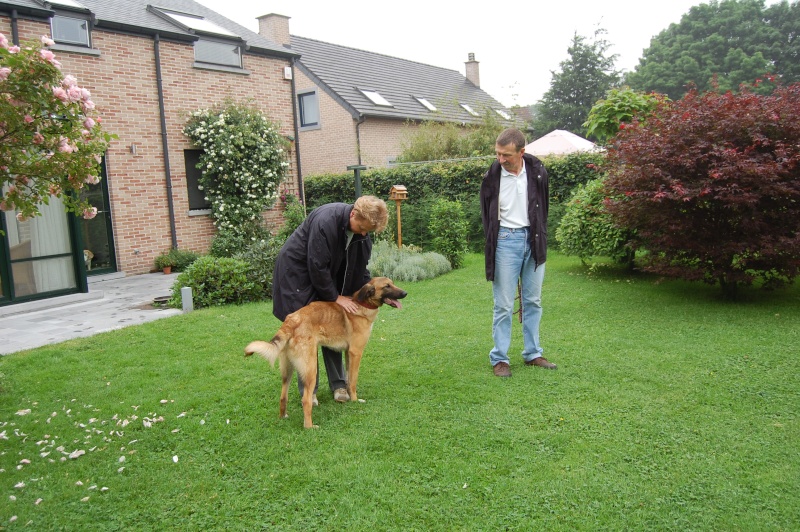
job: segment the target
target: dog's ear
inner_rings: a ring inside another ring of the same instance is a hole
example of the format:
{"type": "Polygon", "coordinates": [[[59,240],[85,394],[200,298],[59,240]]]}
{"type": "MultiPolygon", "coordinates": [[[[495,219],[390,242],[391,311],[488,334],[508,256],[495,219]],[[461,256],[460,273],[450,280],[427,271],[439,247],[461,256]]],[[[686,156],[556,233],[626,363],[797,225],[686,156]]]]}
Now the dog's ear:
{"type": "Polygon", "coordinates": [[[357,293],[355,298],[357,302],[358,301],[362,302],[367,300],[374,296],[375,292],[374,284],[370,283],[363,286],[357,293]]]}

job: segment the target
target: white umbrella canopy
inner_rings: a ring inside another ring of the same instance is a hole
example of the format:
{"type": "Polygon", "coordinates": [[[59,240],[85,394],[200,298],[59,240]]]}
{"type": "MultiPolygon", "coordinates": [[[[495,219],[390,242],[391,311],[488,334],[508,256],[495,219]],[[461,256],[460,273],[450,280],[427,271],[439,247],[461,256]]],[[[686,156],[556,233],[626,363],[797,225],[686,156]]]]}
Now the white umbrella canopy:
{"type": "Polygon", "coordinates": [[[579,151],[589,151],[597,149],[596,145],[592,142],[570,132],[563,130],[554,130],[546,135],[530,143],[525,146],[525,152],[535,156],[556,155],[561,155],[579,151]]]}

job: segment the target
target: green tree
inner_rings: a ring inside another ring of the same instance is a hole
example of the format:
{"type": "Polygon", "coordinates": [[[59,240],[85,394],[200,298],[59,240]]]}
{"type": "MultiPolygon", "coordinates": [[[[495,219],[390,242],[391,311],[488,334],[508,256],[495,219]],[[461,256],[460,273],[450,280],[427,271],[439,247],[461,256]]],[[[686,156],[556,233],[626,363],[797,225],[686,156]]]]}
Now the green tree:
{"type": "Polygon", "coordinates": [[[544,95],[538,106],[538,117],[534,124],[535,137],[540,137],[555,129],[562,129],[586,137],[586,130],[583,125],[593,105],[604,96],[605,92],[619,83],[620,73],[613,68],[617,55],[606,56],[611,44],[601,37],[607,32],[599,28],[595,33],[593,41],[589,41],[586,37],[575,34],[568,50],[569,58],[560,63],[561,72],[553,72],[550,88],[544,95]]]}
{"type": "Polygon", "coordinates": [[[619,132],[608,152],[606,188],[606,207],[618,225],[636,231],[635,246],[648,252],[642,257],[644,269],[663,275],[720,285],[726,296],[734,298],[738,288],[762,280],[768,287],[791,283],[800,271],[800,83],[777,88],[768,97],[745,91],[740,94],[690,91],[682,100],[662,103],[647,121],[633,124],[619,132]]]}
{"type": "Polygon", "coordinates": [[[113,136],[103,131],[89,91],[79,86],[75,77],[61,73],[61,65],[48,47],[55,43],[47,37],[20,46],[10,45],[6,37],[0,33],[0,210],[18,210],[17,218],[24,219],[39,215],[39,205],[49,203],[51,197],[61,197],[67,210],[92,219],[98,211],[76,193],[87,184],[96,184],[100,178],[100,162],[113,136]]]}
{"type": "Polygon", "coordinates": [[[628,87],[614,88],[608,91],[604,99],[599,101],[593,106],[583,127],[587,127],[587,135],[595,137],[600,143],[605,143],[616,135],[620,128],[636,119],[642,119],[652,112],[665,97],[657,94],[646,94],[632,90],[628,87]]]}
{"type": "Polygon", "coordinates": [[[653,38],[634,71],[627,75],[625,81],[634,89],[647,92],[653,91],[665,94],[674,99],[680,98],[692,85],[702,92],[718,87],[722,91],[737,90],[742,83],[751,84],[768,73],[779,76],[787,83],[800,80],[800,44],[797,39],[800,32],[800,2],[789,4],[786,0],[765,9],[763,0],[714,0],[691,8],[678,24],[673,24],[653,38]]]}

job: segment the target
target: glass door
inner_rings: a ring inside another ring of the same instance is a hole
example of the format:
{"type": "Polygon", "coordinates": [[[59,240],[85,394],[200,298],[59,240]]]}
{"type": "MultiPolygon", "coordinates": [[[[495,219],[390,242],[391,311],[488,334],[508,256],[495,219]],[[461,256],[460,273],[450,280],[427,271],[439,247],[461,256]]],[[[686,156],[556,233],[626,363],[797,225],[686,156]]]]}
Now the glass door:
{"type": "Polygon", "coordinates": [[[85,187],[81,193],[82,199],[88,200],[91,205],[97,209],[97,215],[91,219],[78,218],[78,223],[83,245],[83,259],[88,276],[113,272],[117,271],[115,254],[107,179],[105,173],[105,159],[102,165],[102,178],[98,184],[85,187]]]}

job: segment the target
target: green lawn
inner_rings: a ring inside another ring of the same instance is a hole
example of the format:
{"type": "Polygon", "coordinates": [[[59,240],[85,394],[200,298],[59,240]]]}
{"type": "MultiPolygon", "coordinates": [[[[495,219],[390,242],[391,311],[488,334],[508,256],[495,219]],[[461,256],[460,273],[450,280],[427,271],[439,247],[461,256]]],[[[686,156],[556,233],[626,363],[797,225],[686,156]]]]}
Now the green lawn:
{"type": "Polygon", "coordinates": [[[241,356],[250,339],[270,339],[278,325],[269,303],[210,309],[0,358],[0,529],[127,530],[287,529],[336,530],[796,530],[800,528],[800,361],[800,286],[781,292],[746,291],[737,304],[721,300],[718,288],[657,279],[607,267],[590,274],[576,259],[551,254],[545,281],[542,339],[546,357],[560,366],[558,372],[526,367],[521,361],[521,331],[515,323],[511,379],[494,378],[487,360],[491,342],[491,285],[483,279],[483,257],[471,254],[464,268],[433,280],[401,285],[410,292],[401,310],[386,308],[379,315],[361,367],[358,394],[366,403],[334,404],[324,376],[314,419],[321,429],[304,431],[296,386],[290,389],[289,420],[277,420],[280,374],[262,358],[241,356]]]}

